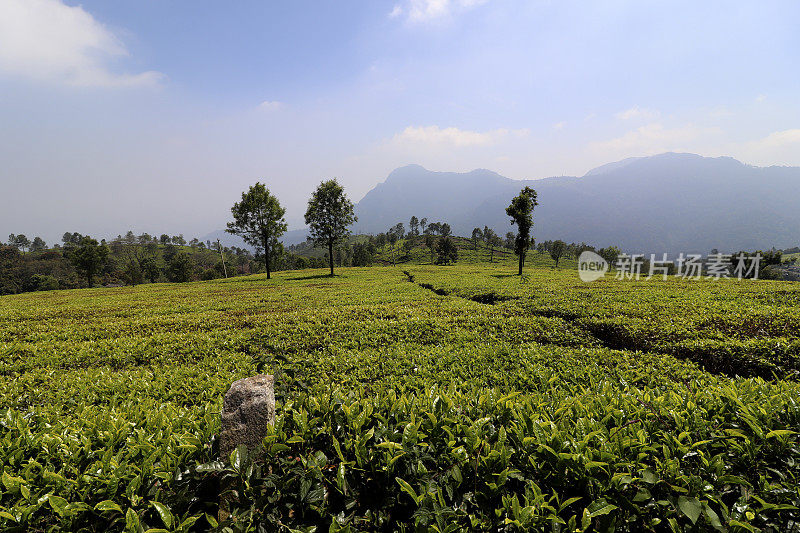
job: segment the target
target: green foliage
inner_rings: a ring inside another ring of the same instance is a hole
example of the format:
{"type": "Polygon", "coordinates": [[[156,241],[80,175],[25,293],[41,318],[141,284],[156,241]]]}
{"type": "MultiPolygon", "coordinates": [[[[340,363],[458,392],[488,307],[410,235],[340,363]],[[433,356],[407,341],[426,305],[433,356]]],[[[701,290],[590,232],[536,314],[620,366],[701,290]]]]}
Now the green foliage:
{"type": "Polygon", "coordinates": [[[271,272],[270,264],[274,253],[280,246],[279,239],[288,228],[284,218],[285,212],[278,200],[262,183],[258,182],[247,191],[242,193],[241,201],[235,203],[231,210],[234,221],[227,224],[227,232],[241,236],[245,242],[255,247],[263,254],[267,277],[270,278],[271,272]]]}
{"type": "Polygon", "coordinates": [[[190,281],[194,278],[196,266],[195,263],[189,254],[182,252],[177,254],[168,262],[166,274],[169,281],[181,283],[190,281]]]}
{"type": "Polygon", "coordinates": [[[139,261],[139,264],[144,278],[148,279],[151,283],[155,283],[160,278],[161,270],[156,256],[148,256],[139,261]]]}
{"type": "Polygon", "coordinates": [[[88,236],[82,238],[79,244],[70,251],[70,259],[76,268],[86,276],[89,288],[93,285],[93,279],[103,266],[108,262],[109,250],[107,246],[98,244],[96,240],[88,236]]]}
{"type": "Polygon", "coordinates": [[[473,246],[477,249],[477,245],[479,241],[483,240],[483,231],[479,228],[477,227],[472,230],[471,238],[473,242],[473,246]]]}
{"type": "Polygon", "coordinates": [[[42,238],[37,236],[33,240],[30,245],[29,251],[34,252],[39,252],[44,250],[48,247],[45,242],[42,238]]]}
{"type": "Polygon", "coordinates": [[[555,240],[551,245],[549,249],[549,253],[551,258],[555,261],[556,268],[561,257],[567,252],[567,246],[565,242],[561,240],[555,240]]]}
{"type": "Polygon", "coordinates": [[[536,191],[529,187],[524,187],[518,196],[513,198],[510,205],[506,208],[506,212],[511,218],[511,223],[517,226],[517,233],[514,244],[514,249],[519,258],[519,274],[521,277],[526,253],[532,242],[531,231],[533,224],[532,216],[533,210],[538,203],[536,191]]]}
{"type": "Polygon", "coordinates": [[[208,531],[397,531],[790,531],[800,518],[800,477],[798,353],[800,346],[800,287],[787,282],[748,281],[578,281],[575,273],[541,267],[520,280],[509,261],[493,266],[460,263],[447,269],[418,265],[402,267],[351,268],[330,279],[322,270],[236,278],[172,286],[158,285],[4,296],[0,312],[0,531],[208,531]],[[276,375],[277,418],[261,449],[219,458],[216,439],[222,396],[233,380],[260,372],[276,375]],[[217,524],[218,487],[229,491],[232,517],[217,524]]]}
{"type": "Polygon", "coordinates": [[[451,263],[456,263],[458,259],[458,251],[451,237],[442,237],[438,242],[436,246],[436,263],[445,265],[451,263]]]}
{"type": "Polygon", "coordinates": [[[128,261],[123,272],[124,279],[126,284],[131,285],[136,285],[141,284],[144,280],[144,275],[138,261],[128,261]]]}
{"type": "Polygon", "coordinates": [[[609,265],[613,265],[616,263],[617,259],[622,252],[618,247],[614,246],[610,246],[608,247],[599,249],[597,252],[609,265]]]}
{"type": "Polygon", "coordinates": [[[309,226],[310,236],[315,244],[327,246],[329,251],[329,262],[331,277],[334,273],[333,258],[333,249],[337,242],[349,235],[349,226],[356,222],[357,218],[354,214],[353,204],[345,194],[343,188],[335,179],[321,182],[309,200],[307,210],[305,214],[305,221],[309,226]]]}
{"type": "Polygon", "coordinates": [[[45,275],[35,274],[32,278],[32,282],[34,286],[34,290],[39,291],[43,291],[56,290],[60,288],[58,280],[51,276],[45,275]]]}

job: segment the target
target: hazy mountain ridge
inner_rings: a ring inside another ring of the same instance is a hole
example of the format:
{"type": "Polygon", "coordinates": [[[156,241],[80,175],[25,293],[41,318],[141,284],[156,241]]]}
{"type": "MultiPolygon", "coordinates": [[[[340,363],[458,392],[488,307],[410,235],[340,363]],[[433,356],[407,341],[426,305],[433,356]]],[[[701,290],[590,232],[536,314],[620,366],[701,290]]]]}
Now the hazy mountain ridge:
{"type": "MultiPolygon", "coordinates": [[[[709,158],[693,154],[665,153],[655,156],[631,158],[603,165],[591,170],[581,177],[566,176],[529,180],[514,180],[484,168],[463,173],[430,171],[416,164],[395,169],[356,204],[357,223],[352,228],[354,233],[377,233],[385,231],[398,222],[403,222],[407,229],[410,216],[449,223],[455,234],[469,236],[474,227],[491,226],[500,236],[513,229],[504,209],[525,185],[537,190],[540,205],[534,211],[534,235],[537,241],[560,239],[603,246],[616,245],[631,253],[706,253],[713,248],[730,251],[793,247],[800,244],[800,167],[757,167],[744,164],[730,157],[709,158]]],[[[205,236],[202,240],[219,238],[226,245],[244,245],[240,238],[220,231],[205,236]]],[[[307,228],[289,230],[282,239],[286,245],[306,240],[307,228]]]]}
{"type": "Polygon", "coordinates": [[[488,225],[501,234],[513,230],[504,209],[523,186],[531,186],[537,190],[540,204],[534,212],[534,234],[537,240],[560,239],[605,245],[616,244],[629,251],[654,252],[707,252],[712,248],[730,250],[796,246],[800,240],[800,167],[753,167],[729,157],[710,158],[691,154],[666,153],[656,156],[628,159],[596,168],[579,177],[557,177],[534,180],[513,180],[488,170],[480,169],[465,173],[431,172],[416,164],[398,168],[368,193],[355,207],[359,220],[354,229],[358,232],[373,233],[384,231],[397,222],[407,223],[412,215],[450,223],[455,234],[469,235],[473,227],[488,225]]]}

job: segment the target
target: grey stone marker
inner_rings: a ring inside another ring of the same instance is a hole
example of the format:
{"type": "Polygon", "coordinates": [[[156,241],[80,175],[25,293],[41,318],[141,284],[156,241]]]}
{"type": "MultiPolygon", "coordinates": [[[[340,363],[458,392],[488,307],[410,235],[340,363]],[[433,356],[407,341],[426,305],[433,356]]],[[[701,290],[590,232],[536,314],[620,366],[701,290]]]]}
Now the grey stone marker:
{"type": "Polygon", "coordinates": [[[272,375],[259,374],[255,376],[241,379],[233,383],[224,398],[223,408],[221,418],[220,453],[222,459],[228,459],[232,451],[239,445],[244,445],[251,449],[258,449],[267,433],[268,425],[273,424],[275,419],[274,379],[272,375]]]}
{"type": "MultiPolygon", "coordinates": [[[[272,375],[261,374],[235,381],[225,395],[221,417],[220,448],[221,459],[226,460],[237,446],[243,445],[252,450],[257,450],[266,434],[268,426],[274,423],[275,415],[274,379],[272,375]]],[[[228,518],[232,494],[220,497],[218,519],[222,521],[228,518]]],[[[221,492],[226,491],[226,483],[219,488],[221,492]]]]}

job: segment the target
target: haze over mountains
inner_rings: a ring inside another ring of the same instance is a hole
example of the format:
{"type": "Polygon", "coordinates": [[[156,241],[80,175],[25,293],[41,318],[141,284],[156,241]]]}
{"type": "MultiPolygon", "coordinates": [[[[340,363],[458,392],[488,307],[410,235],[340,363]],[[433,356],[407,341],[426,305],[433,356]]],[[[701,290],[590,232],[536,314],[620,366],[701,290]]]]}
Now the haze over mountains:
{"type": "MultiPolygon", "coordinates": [[[[793,247],[800,244],[800,167],[753,167],[729,157],[710,158],[692,154],[665,153],[655,156],[626,159],[593,169],[581,177],[556,177],[534,180],[512,180],[484,168],[463,173],[429,171],[418,165],[408,165],[392,171],[383,183],[377,185],[355,206],[359,222],[353,227],[354,233],[379,233],[402,221],[407,229],[410,216],[449,223],[456,235],[470,235],[473,228],[487,225],[501,235],[514,230],[504,209],[523,186],[531,186],[538,192],[539,204],[534,211],[534,235],[537,241],[560,239],[570,242],[585,242],[597,246],[617,245],[629,253],[707,253],[713,248],[730,251],[793,247]]],[[[305,241],[306,229],[289,231],[283,240],[288,244],[305,241]]]]}
{"type": "Polygon", "coordinates": [[[729,157],[711,158],[690,154],[666,153],[649,157],[627,159],[593,169],[582,177],[555,177],[537,180],[513,180],[482,168],[466,173],[432,172],[414,164],[396,169],[357,204],[357,232],[373,233],[385,230],[398,221],[406,223],[412,215],[450,223],[455,234],[470,235],[472,228],[487,225],[502,235],[513,229],[504,209],[523,186],[531,186],[537,191],[540,205],[534,210],[534,236],[539,241],[556,239],[593,244],[598,246],[617,245],[629,252],[689,252],[706,253],[713,248],[728,251],[791,247],[800,244],[800,167],[752,167],[729,157]]]}

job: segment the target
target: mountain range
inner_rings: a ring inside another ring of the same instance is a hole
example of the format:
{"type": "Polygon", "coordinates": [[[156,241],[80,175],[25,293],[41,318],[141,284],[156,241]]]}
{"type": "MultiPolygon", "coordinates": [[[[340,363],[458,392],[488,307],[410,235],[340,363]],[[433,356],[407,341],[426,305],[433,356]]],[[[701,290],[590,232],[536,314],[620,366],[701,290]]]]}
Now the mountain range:
{"type": "MultiPolygon", "coordinates": [[[[598,167],[579,177],[555,177],[533,180],[514,180],[482,168],[464,173],[430,171],[418,165],[409,165],[394,170],[359,201],[355,209],[359,220],[353,228],[354,233],[376,233],[385,231],[400,221],[407,227],[411,216],[449,223],[455,234],[469,236],[474,227],[490,226],[501,236],[514,229],[504,209],[525,185],[537,190],[539,204],[535,209],[533,234],[537,241],[560,239],[569,242],[585,242],[599,247],[613,244],[630,253],[707,253],[713,248],[730,251],[793,247],[800,244],[800,167],[757,167],[744,164],[730,157],[713,158],[683,153],[665,153],[655,156],[627,159],[598,167]]],[[[306,230],[293,230],[283,238],[289,244],[305,240],[306,230]]]]}

